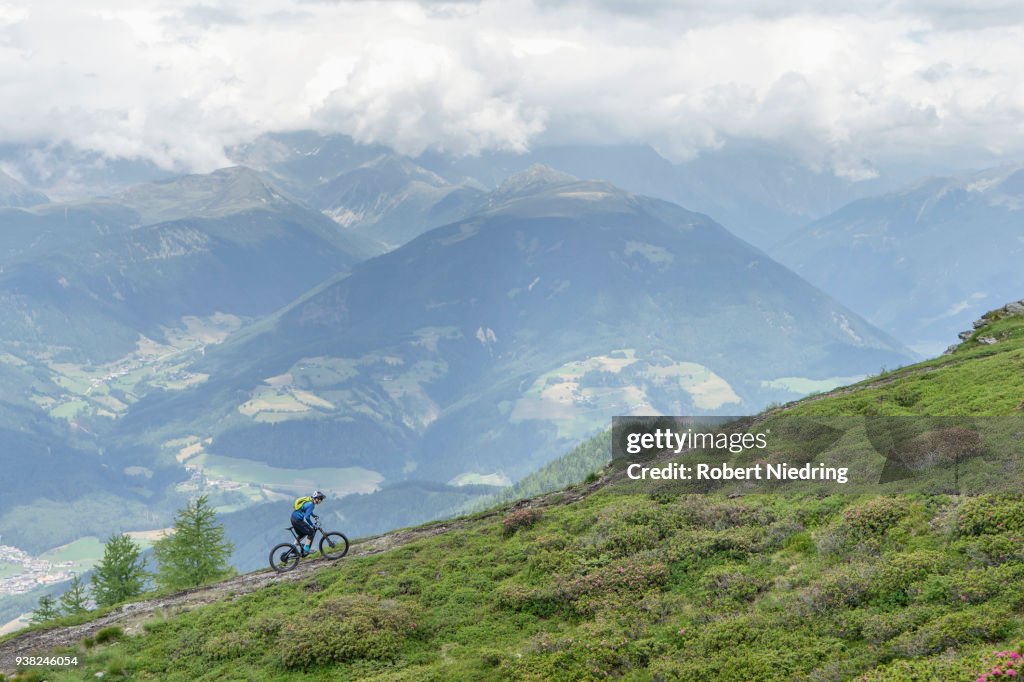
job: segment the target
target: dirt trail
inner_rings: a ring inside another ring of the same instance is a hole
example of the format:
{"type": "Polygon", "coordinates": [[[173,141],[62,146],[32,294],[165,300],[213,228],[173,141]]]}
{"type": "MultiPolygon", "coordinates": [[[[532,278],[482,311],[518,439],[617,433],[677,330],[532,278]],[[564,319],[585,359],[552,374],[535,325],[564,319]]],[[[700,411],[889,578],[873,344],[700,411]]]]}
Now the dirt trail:
{"type": "Polygon", "coordinates": [[[73,646],[104,628],[117,625],[130,635],[139,633],[143,623],[156,617],[167,617],[221,600],[238,598],[271,584],[302,580],[322,569],[336,566],[350,558],[378,554],[409,543],[455,530],[484,519],[503,515],[510,510],[575,502],[609,482],[605,479],[595,483],[522,501],[473,516],[438,522],[414,528],[400,530],[353,542],[346,557],[337,562],[330,562],[317,558],[304,561],[290,573],[278,574],[268,569],[245,574],[214,584],[148,600],[126,604],[92,621],[79,625],[23,632],[0,644],[0,674],[13,674],[16,669],[16,657],[43,656],[59,648],[73,646]]]}

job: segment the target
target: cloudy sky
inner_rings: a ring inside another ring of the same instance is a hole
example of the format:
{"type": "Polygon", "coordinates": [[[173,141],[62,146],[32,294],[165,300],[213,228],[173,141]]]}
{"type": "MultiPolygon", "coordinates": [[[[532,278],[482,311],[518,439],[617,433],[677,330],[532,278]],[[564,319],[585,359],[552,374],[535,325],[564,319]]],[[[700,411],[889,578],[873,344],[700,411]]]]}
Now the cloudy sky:
{"type": "Polygon", "coordinates": [[[566,142],[644,142],[674,160],[686,159],[735,139],[771,140],[786,145],[813,163],[828,163],[837,173],[857,178],[872,163],[912,158],[947,163],[955,159],[1024,161],[1024,4],[1013,0],[905,0],[844,3],[789,0],[769,4],[752,0],[631,2],[624,0],[461,2],[335,2],[255,0],[193,4],[156,0],[0,1],[0,144],[65,142],[115,158],[142,158],[172,169],[204,171],[226,164],[222,148],[267,131],[309,129],[341,132],[412,154],[431,148],[465,155],[489,149],[516,150],[566,142]]]}

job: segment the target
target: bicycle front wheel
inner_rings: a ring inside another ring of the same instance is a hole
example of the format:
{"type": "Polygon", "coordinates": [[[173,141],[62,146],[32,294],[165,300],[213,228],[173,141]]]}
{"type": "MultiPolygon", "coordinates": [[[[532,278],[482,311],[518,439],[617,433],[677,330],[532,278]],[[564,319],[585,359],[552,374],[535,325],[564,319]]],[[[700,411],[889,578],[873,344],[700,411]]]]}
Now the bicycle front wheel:
{"type": "Polygon", "coordinates": [[[269,559],[271,568],[277,572],[282,573],[290,571],[297,567],[301,556],[298,547],[290,543],[281,543],[272,549],[269,559]]]}
{"type": "Polygon", "coordinates": [[[329,560],[336,560],[346,555],[349,548],[349,542],[346,536],[339,532],[329,532],[322,535],[319,545],[319,549],[322,556],[329,560]]]}

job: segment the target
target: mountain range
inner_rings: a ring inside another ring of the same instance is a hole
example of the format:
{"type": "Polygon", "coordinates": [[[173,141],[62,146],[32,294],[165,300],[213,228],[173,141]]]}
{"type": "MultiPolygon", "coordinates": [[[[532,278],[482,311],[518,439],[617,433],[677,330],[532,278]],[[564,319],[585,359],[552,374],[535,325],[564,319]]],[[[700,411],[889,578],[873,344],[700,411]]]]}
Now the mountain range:
{"type": "Polygon", "coordinates": [[[505,485],[529,473],[606,425],[613,414],[735,412],[798,394],[800,381],[832,386],[841,379],[909,361],[899,344],[707,218],[662,201],[634,195],[603,182],[584,181],[542,166],[512,177],[487,196],[487,208],[469,218],[433,230],[329,280],[277,313],[213,346],[188,369],[209,378],[186,391],[149,393],[125,414],[112,437],[124,468],[174,456],[209,481],[235,480],[242,486],[219,499],[247,507],[227,517],[234,536],[247,546],[259,546],[277,535],[272,521],[282,506],[264,491],[291,492],[295,483],[319,481],[334,494],[364,492],[338,502],[353,533],[381,532],[380,517],[401,526],[426,520],[428,511],[452,513],[472,501],[470,485],[505,485]],[[317,466],[338,472],[330,483],[317,466]]]}
{"type": "MultiPolygon", "coordinates": [[[[124,522],[118,508],[134,509],[130,522],[149,529],[165,522],[177,499],[202,489],[225,511],[253,509],[317,484],[339,494],[372,494],[352,510],[352,528],[381,517],[388,488],[405,482],[405,499],[430,498],[436,513],[469,501],[472,486],[500,486],[526,475],[622,413],[743,411],[909,360],[901,345],[700,213],[537,165],[485,192],[466,183],[444,196],[467,214],[366,261],[368,239],[320,212],[272,173],[239,167],[145,184],[99,199],[7,211],[31,227],[6,231],[0,285],[3,423],[54,453],[55,484],[77,520],[52,519],[41,534],[21,532],[30,508],[9,495],[0,509],[0,531],[37,551],[124,522]],[[71,476],[83,461],[97,474],[88,495],[79,496],[71,476]]],[[[361,176],[366,195],[395,196],[374,174],[393,169],[444,193],[448,182],[403,160],[380,155],[350,158],[354,167],[318,187],[324,198],[340,187],[335,178],[361,176]]],[[[424,520],[411,512],[393,523],[424,520]]]]}
{"type": "Polygon", "coordinates": [[[835,210],[854,199],[884,192],[910,176],[907,169],[890,169],[884,175],[872,170],[861,178],[837,175],[826,163],[813,167],[798,157],[770,145],[733,141],[689,161],[672,162],[650,147],[641,145],[569,145],[538,148],[525,153],[484,152],[477,156],[458,156],[428,151],[415,158],[403,157],[379,145],[358,144],[346,136],[300,132],[266,135],[228,151],[234,162],[265,171],[284,187],[326,210],[357,231],[383,222],[391,248],[417,232],[472,213],[481,190],[494,189],[508,177],[540,163],[581,177],[602,179],[635,193],[664,199],[710,215],[736,235],[764,249],[797,228],[835,210]],[[367,199],[366,184],[388,188],[379,195],[389,197],[379,202],[367,199]],[[452,197],[438,206],[438,195],[452,197]],[[400,214],[405,227],[395,227],[400,214]]]}
{"type": "Polygon", "coordinates": [[[978,313],[1014,296],[1024,285],[1024,184],[1024,169],[1016,166],[988,170],[960,178],[931,178],[901,191],[856,201],[794,233],[769,251],[775,258],[903,341],[923,351],[938,352],[958,330],[965,329],[978,313]]]}

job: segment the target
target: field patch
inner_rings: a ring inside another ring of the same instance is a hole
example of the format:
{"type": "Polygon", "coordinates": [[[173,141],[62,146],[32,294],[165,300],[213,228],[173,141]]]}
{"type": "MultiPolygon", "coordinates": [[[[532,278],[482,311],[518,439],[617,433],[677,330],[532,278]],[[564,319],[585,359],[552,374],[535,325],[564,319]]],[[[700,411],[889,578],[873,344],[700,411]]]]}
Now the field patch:
{"type": "Polygon", "coordinates": [[[449,481],[448,485],[456,486],[477,485],[504,486],[508,486],[512,485],[512,481],[505,474],[498,472],[489,474],[485,474],[474,472],[465,472],[449,481]]]}
{"type": "Polygon", "coordinates": [[[50,550],[42,554],[39,558],[66,569],[70,569],[80,573],[88,570],[103,557],[103,543],[96,536],[86,536],[64,545],[50,550]]]}
{"type": "Polygon", "coordinates": [[[703,410],[714,410],[728,404],[738,404],[742,401],[726,380],[703,365],[690,362],[675,362],[663,357],[652,360],[638,358],[635,349],[618,349],[603,355],[570,362],[543,374],[534,381],[514,404],[510,418],[515,423],[530,419],[548,420],[556,424],[561,438],[580,438],[591,432],[596,425],[618,415],[658,414],[667,411],[682,413],[687,408],[680,399],[685,395],[693,407],[703,410]]]}
{"type": "Polygon", "coordinates": [[[695,406],[701,409],[716,409],[726,404],[738,404],[742,402],[727,381],[706,367],[693,362],[678,362],[667,366],[653,366],[647,370],[650,375],[662,380],[677,382],[679,387],[689,393],[695,406]]]}
{"type": "Polygon", "coordinates": [[[377,472],[359,467],[321,467],[305,469],[287,469],[272,467],[262,463],[206,453],[202,453],[191,459],[185,467],[201,471],[210,485],[225,487],[223,483],[256,486],[277,493],[292,495],[302,493],[317,487],[338,496],[355,493],[368,493],[376,491],[384,477],[377,472]]]}
{"type": "Polygon", "coordinates": [[[866,377],[860,376],[834,377],[823,379],[813,379],[802,377],[782,377],[771,380],[761,381],[761,387],[782,390],[804,395],[817,392],[826,392],[838,387],[857,383],[866,377]]]}

